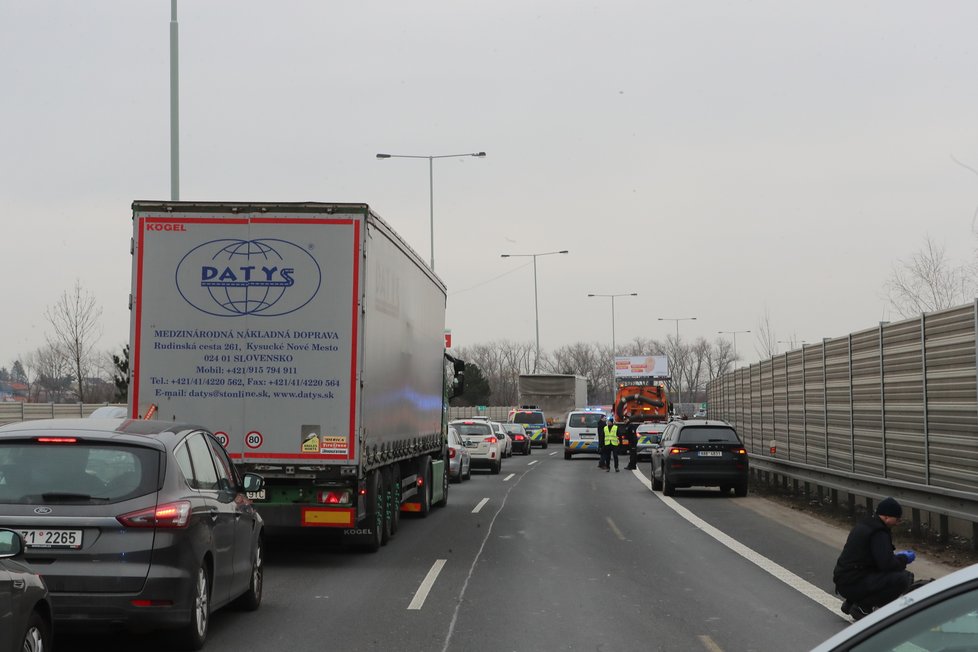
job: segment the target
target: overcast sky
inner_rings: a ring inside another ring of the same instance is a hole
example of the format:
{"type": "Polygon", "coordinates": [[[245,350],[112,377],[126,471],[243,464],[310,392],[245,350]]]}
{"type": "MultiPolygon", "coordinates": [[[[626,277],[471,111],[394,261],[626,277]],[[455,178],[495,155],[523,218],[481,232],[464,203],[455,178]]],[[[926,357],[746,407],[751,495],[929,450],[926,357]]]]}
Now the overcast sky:
{"type": "MultiPolygon", "coordinates": [[[[680,324],[683,339],[757,327],[766,311],[778,339],[820,341],[892,319],[882,286],[897,259],[911,256],[928,234],[961,262],[974,257],[973,215],[978,204],[978,178],[951,158],[978,169],[978,2],[869,2],[533,0],[374,2],[208,0],[180,2],[181,200],[366,202],[429,259],[428,161],[374,158],[376,153],[436,155],[486,151],[487,158],[445,159],[434,163],[435,268],[449,288],[447,324],[458,347],[498,340],[534,341],[533,270],[529,258],[500,259],[502,253],[524,254],[569,249],[570,255],[538,258],[540,337],[543,350],[580,341],[611,343],[611,301],[586,295],[639,292],[616,301],[616,342],[675,334],[675,324],[657,318],[698,317],[680,324]]],[[[104,309],[103,349],[119,350],[128,340],[132,200],[169,198],[169,0],[0,1],[0,307],[0,367],[44,343],[45,309],[78,279],[104,309]]],[[[753,335],[739,335],[738,350],[747,361],[757,360],[753,335]]]]}

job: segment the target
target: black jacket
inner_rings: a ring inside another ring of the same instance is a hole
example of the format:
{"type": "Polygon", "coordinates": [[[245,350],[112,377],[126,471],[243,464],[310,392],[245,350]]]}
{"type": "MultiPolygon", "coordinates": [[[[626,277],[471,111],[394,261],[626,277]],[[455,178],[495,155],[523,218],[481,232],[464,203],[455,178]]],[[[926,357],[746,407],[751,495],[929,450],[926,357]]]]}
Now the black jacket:
{"type": "Polygon", "coordinates": [[[878,517],[874,515],[858,523],[850,532],[833,572],[833,581],[837,586],[856,583],[870,574],[882,572],[904,571],[907,565],[904,557],[895,555],[890,530],[878,517]]]}

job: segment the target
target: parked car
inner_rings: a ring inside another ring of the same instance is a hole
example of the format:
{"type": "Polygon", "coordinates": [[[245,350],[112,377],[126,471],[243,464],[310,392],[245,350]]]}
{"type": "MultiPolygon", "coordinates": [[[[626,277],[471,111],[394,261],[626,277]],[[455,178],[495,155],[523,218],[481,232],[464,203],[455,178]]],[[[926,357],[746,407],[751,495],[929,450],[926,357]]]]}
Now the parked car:
{"type": "Polygon", "coordinates": [[[548,448],[548,429],[546,419],[542,410],[536,409],[517,409],[513,408],[509,413],[507,421],[511,423],[516,423],[523,424],[533,446],[538,446],[544,449],[548,448]]]}
{"type": "Polygon", "coordinates": [[[25,544],[19,533],[8,529],[0,529],[0,625],[0,652],[45,652],[52,647],[52,609],[47,587],[39,574],[24,562],[25,544]]]}
{"type": "Polygon", "coordinates": [[[846,652],[851,651],[872,652],[912,650],[957,651],[978,649],[978,611],[974,608],[978,601],[978,565],[971,565],[922,586],[900,597],[859,620],[815,648],[812,652],[846,652]]]}
{"type": "Polygon", "coordinates": [[[458,432],[455,427],[448,426],[449,479],[454,482],[460,482],[471,478],[471,459],[467,449],[458,432]]]}
{"type": "Polygon", "coordinates": [[[54,610],[55,627],[123,625],[136,629],[171,629],[176,646],[198,650],[206,640],[211,612],[231,602],[248,611],[260,607],[263,583],[263,522],[247,495],[263,490],[263,478],[254,474],[239,475],[221,444],[205,428],[167,421],[74,419],[29,421],[0,427],[0,526],[20,531],[26,542],[25,560],[42,562],[54,610]]]}
{"type": "Polygon", "coordinates": [[[522,424],[510,423],[503,424],[503,427],[512,441],[512,448],[513,452],[519,452],[525,455],[530,455],[532,451],[531,443],[524,426],[522,424]]]}
{"type": "Polygon", "coordinates": [[[662,435],[667,425],[665,422],[645,422],[638,425],[636,431],[637,441],[637,452],[639,459],[651,459],[653,450],[661,444],[662,435]]]}
{"type": "Polygon", "coordinates": [[[677,420],[669,423],[663,433],[661,446],[652,450],[652,484],[654,490],[661,490],[665,496],[673,496],[677,487],[704,486],[718,486],[723,493],[733,489],[737,496],[747,496],[749,476],[747,452],[734,428],[726,422],[718,420],[697,420],[691,421],[677,420]]]}
{"type": "Polygon", "coordinates": [[[598,424],[600,419],[607,416],[602,411],[581,410],[569,412],[566,418],[564,437],[564,460],[570,460],[575,454],[599,454],[599,440],[602,435],[598,431],[598,424]]]}
{"type": "Polygon", "coordinates": [[[128,418],[128,413],[127,408],[123,406],[101,406],[88,415],[88,418],[100,419],[105,418],[128,418]]]}
{"type": "Polygon", "coordinates": [[[472,468],[487,467],[494,474],[498,474],[501,470],[501,449],[498,439],[495,435],[490,424],[486,421],[465,419],[452,421],[449,425],[453,426],[458,432],[470,455],[472,468]]]}
{"type": "Polygon", "coordinates": [[[512,457],[513,451],[513,443],[502,423],[494,421],[490,421],[493,431],[500,444],[502,458],[507,458],[512,457]]]}

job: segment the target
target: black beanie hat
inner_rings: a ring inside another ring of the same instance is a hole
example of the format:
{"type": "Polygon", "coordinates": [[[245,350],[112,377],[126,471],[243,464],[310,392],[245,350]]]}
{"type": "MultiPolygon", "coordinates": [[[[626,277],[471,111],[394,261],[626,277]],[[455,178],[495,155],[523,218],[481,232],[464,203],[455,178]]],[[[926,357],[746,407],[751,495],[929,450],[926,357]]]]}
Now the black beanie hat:
{"type": "Polygon", "coordinates": [[[903,512],[901,505],[892,497],[887,497],[880,502],[876,510],[877,515],[884,516],[888,516],[900,518],[903,512]]]}

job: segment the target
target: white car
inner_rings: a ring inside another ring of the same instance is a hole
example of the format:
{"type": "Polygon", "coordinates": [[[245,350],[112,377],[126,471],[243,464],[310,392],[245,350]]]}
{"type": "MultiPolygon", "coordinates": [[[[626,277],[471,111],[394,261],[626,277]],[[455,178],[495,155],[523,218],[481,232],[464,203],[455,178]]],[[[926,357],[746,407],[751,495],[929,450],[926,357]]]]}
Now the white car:
{"type": "Polygon", "coordinates": [[[491,473],[498,474],[501,470],[502,453],[499,441],[488,421],[463,419],[451,421],[450,425],[456,429],[462,441],[469,453],[472,468],[482,467],[490,469],[491,473]]]}
{"type": "Polygon", "coordinates": [[[812,650],[812,652],[845,652],[858,650],[864,652],[901,651],[958,651],[978,649],[978,564],[962,569],[920,587],[898,598],[851,625],[812,650]]]}
{"type": "Polygon", "coordinates": [[[461,482],[471,478],[471,458],[457,430],[453,427],[449,426],[447,434],[447,440],[449,452],[449,477],[452,482],[461,482]]]}
{"type": "Polygon", "coordinates": [[[569,412],[566,419],[564,435],[564,460],[570,460],[575,454],[599,454],[599,439],[601,435],[597,429],[600,418],[608,416],[600,411],[580,410],[569,412]]]}
{"type": "Polygon", "coordinates": [[[490,421],[490,423],[496,436],[499,441],[502,451],[502,457],[507,458],[512,457],[513,451],[512,440],[502,423],[494,421],[490,421]]]}

